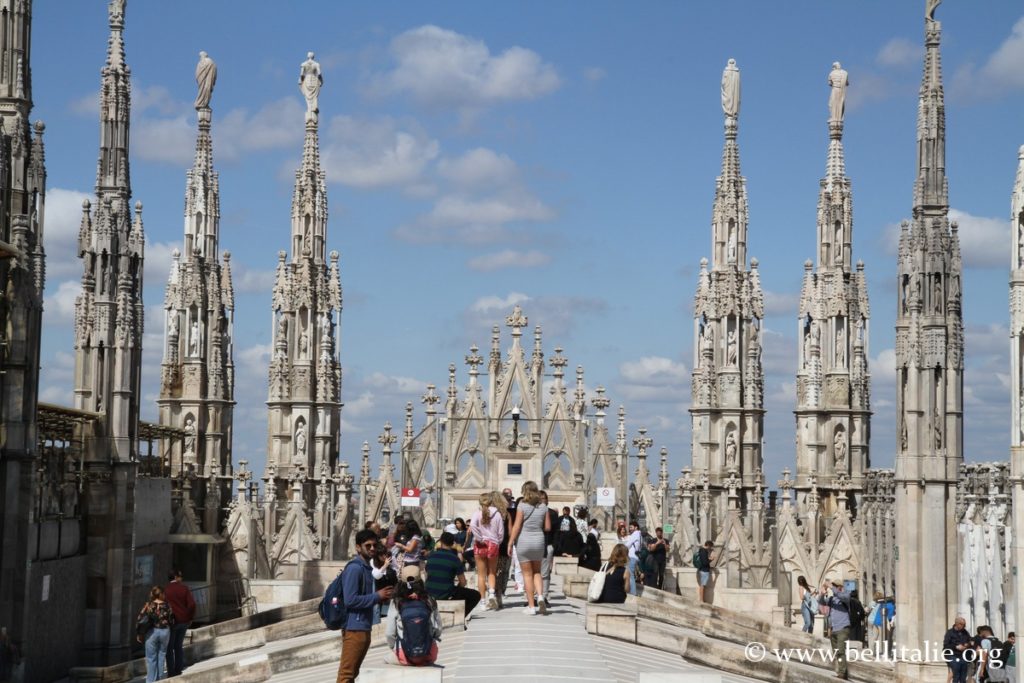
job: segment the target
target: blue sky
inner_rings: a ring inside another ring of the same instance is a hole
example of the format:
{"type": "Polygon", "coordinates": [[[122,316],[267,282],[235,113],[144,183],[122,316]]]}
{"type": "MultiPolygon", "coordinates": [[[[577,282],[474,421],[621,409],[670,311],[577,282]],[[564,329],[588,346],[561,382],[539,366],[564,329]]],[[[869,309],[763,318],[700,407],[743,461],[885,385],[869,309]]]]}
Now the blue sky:
{"type": "MultiPolygon", "coordinates": [[[[643,425],[669,453],[673,479],[690,457],[689,376],[692,360],[692,302],[699,259],[710,252],[710,212],[723,143],[719,83],[726,59],[737,59],[743,86],[739,141],[750,201],[749,254],[758,258],[769,311],[765,324],[766,402],[765,459],[770,482],[792,461],[797,302],[804,260],[813,257],[818,182],[826,167],[828,72],[837,59],[850,73],[845,139],[847,170],[854,187],[854,257],[865,260],[872,304],[873,464],[892,466],[895,444],[893,341],[896,226],[910,215],[924,2],[546,3],[289,3],[180,0],[174,3],[129,2],[125,43],[133,75],[132,182],[135,198],[143,202],[147,237],[144,419],[155,419],[163,329],[161,309],[171,250],[182,240],[184,175],[195,148],[194,71],[198,50],[207,50],[220,69],[212,104],[215,163],[221,175],[221,248],[231,250],[237,294],[235,460],[245,457],[262,471],[266,437],[266,367],[270,346],[270,291],[277,250],[287,248],[292,177],[301,152],[304,104],[297,86],[298,66],[312,49],[323,66],[321,141],[330,201],[329,248],[340,250],[345,303],[341,321],[341,356],[344,369],[342,457],[356,468],[364,439],[373,445],[385,419],[400,426],[406,400],[417,405],[428,381],[445,387],[449,362],[458,362],[460,386],[467,380],[462,358],[474,341],[482,347],[516,301],[544,331],[546,354],[562,345],[571,365],[584,364],[588,389],[604,384],[614,405],[625,404],[631,436],[643,425]]],[[[1024,130],[1024,16],[1019,3],[946,1],[936,14],[943,23],[950,195],[964,245],[967,346],[965,454],[968,460],[1005,459],[1009,441],[1007,285],[1010,256],[1009,198],[1024,130]]],[[[48,269],[41,399],[70,405],[73,384],[72,315],[81,269],[74,247],[82,198],[93,191],[98,136],[97,96],[107,37],[106,2],[40,3],[35,7],[32,64],[35,117],[45,121],[48,182],[46,242],[48,269]]]]}

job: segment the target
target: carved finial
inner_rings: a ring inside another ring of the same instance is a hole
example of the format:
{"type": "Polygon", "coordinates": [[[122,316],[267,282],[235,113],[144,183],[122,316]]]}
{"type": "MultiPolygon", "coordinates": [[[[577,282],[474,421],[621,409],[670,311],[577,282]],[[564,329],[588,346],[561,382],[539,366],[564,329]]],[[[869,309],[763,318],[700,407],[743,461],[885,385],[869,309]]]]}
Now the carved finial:
{"type": "Polygon", "coordinates": [[[433,384],[428,384],[426,393],[421,397],[421,402],[427,406],[426,413],[431,415],[434,411],[434,406],[438,403],[440,399],[435,392],[436,386],[433,384]]]}
{"type": "Polygon", "coordinates": [[[523,314],[521,306],[519,304],[515,304],[512,312],[506,319],[506,325],[512,329],[512,333],[514,337],[519,337],[522,333],[522,329],[528,325],[528,318],[523,314]]]}
{"type": "Polygon", "coordinates": [[[477,375],[479,371],[478,368],[483,362],[483,358],[478,353],[479,349],[475,344],[470,347],[470,354],[465,357],[465,362],[470,368],[470,375],[473,376],[477,375]]]}
{"type": "Polygon", "coordinates": [[[653,444],[653,439],[647,436],[647,429],[641,426],[638,430],[638,436],[634,438],[632,442],[634,447],[638,448],[638,457],[644,457],[648,448],[653,444]]]}

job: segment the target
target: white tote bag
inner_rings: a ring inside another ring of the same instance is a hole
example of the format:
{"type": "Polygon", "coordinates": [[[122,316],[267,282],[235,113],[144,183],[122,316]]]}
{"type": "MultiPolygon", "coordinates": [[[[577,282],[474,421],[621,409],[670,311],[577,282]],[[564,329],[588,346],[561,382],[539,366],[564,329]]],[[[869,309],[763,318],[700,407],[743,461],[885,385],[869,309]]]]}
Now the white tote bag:
{"type": "Polygon", "coordinates": [[[606,560],[602,565],[599,571],[593,575],[588,587],[587,598],[587,602],[596,602],[600,599],[605,583],[607,575],[606,571],[609,563],[606,560]]]}

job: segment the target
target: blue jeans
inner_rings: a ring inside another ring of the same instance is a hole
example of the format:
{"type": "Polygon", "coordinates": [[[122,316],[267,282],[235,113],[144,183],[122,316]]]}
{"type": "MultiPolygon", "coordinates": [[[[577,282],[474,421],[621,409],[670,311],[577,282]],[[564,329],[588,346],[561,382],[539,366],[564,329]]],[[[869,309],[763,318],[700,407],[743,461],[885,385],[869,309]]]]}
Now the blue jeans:
{"type": "Polygon", "coordinates": [[[145,650],[147,665],[147,683],[165,678],[166,674],[164,667],[165,658],[170,637],[170,628],[154,628],[147,637],[145,641],[145,650]]]}
{"type": "Polygon", "coordinates": [[[173,677],[181,674],[185,668],[184,653],[184,642],[189,625],[188,623],[177,623],[170,628],[170,639],[167,649],[166,663],[167,665],[167,677],[173,677]]]}
{"type": "Polygon", "coordinates": [[[967,661],[961,659],[947,662],[948,667],[952,673],[952,683],[967,683],[968,663],[967,661]]]}
{"type": "Polygon", "coordinates": [[[629,593],[633,595],[638,595],[637,587],[636,572],[635,572],[638,561],[638,558],[629,557],[628,562],[628,570],[630,578],[630,588],[629,593]]]}
{"type": "Polygon", "coordinates": [[[807,633],[813,633],[813,627],[814,617],[810,610],[806,605],[801,605],[801,611],[804,623],[803,631],[807,633]]]}

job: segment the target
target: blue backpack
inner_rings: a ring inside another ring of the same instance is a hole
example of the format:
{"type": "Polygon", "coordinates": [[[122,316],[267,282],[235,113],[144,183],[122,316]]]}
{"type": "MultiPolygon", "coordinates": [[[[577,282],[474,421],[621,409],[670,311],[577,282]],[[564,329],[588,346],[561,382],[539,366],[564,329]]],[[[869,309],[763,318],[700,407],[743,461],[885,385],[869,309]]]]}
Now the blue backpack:
{"type": "Polygon", "coordinates": [[[328,630],[340,630],[346,625],[347,617],[347,610],[344,599],[343,590],[343,570],[328,586],[318,608],[318,612],[328,630]]]}
{"type": "Polygon", "coordinates": [[[412,665],[428,663],[433,643],[432,625],[431,621],[432,611],[430,606],[424,600],[405,600],[400,609],[399,615],[402,623],[402,634],[399,642],[407,661],[412,665]]]}

